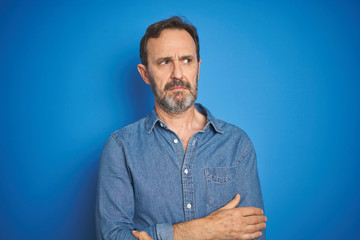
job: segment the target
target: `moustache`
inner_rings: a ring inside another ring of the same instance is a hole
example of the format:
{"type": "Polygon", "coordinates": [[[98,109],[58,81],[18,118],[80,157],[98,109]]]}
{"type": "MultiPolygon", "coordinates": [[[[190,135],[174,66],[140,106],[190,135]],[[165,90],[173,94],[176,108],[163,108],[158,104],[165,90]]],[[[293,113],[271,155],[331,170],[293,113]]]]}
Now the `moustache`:
{"type": "Polygon", "coordinates": [[[179,87],[177,86],[186,87],[187,89],[191,89],[191,86],[189,82],[186,82],[186,84],[183,80],[177,79],[173,79],[172,81],[166,84],[164,89],[165,91],[170,89],[174,87],[179,87]]]}

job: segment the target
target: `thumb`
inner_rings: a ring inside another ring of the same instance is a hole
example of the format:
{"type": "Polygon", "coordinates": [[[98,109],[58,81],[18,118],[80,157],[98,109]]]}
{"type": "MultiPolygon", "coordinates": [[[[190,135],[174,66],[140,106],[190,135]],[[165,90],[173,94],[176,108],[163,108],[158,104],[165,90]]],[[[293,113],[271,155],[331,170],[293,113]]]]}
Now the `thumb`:
{"type": "Polygon", "coordinates": [[[140,236],[138,231],[134,230],[133,229],[132,233],[134,237],[138,239],[140,236]]]}
{"type": "Polygon", "coordinates": [[[238,194],[236,194],[236,196],[224,206],[220,209],[229,209],[236,208],[238,205],[240,201],[240,195],[238,194]]]}

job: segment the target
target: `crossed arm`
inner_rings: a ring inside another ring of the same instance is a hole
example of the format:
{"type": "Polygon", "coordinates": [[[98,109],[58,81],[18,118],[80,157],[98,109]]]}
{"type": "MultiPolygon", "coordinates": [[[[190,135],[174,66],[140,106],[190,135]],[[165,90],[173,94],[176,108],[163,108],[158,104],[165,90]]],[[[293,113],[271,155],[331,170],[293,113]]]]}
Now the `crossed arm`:
{"type": "MultiPolygon", "coordinates": [[[[125,162],[125,154],[115,138],[110,138],[104,148],[100,164],[96,214],[98,239],[137,239],[144,240],[155,238],[170,238],[170,234],[169,227],[172,231],[171,234],[175,240],[188,239],[203,239],[207,240],[218,239],[255,239],[261,236],[261,232],[265,227],[266,218],[261,209],[253,207],[238,207],[240,200],[240,196],[238,195],[223,207],[202,218],[195,219],[190,221],[176,224],[159,224],[138,231],[133,231],[132,219],[134,212],[134,195],[131,180],[125,162]],[[121,221],[118,220],[121,215],[121,221]]],[[[241,167],[246,173],[256,173],[254,181],[243,181],[249,183],[248,189],[259,189],[251,192],[254,200],[258,199],[258,202],[248,201],[245,205],[252,205],[261,207],[262,203],[260,188],[256,186],[258,183],[255,155],[254,154],[247,154],[247,159],[243,159],[241,167]]],[[[246,199],[249,200],[249,192],[244,191],[246,199]]]]}
{"type": "MultiPolygon", "coordinates": [[[[208,240],[223,239],[232,239],[245,240],[258,238],[262,235],[261,230],[265,229],[267,219],[263,214],[265,213],[261,209],[253,207],[237,207],[240,201],[240,196],[238,193],[234,199],[224,206],[205,217],[182,223],[174,224],[173,227],[174,240],[180,240],[187,239],[185,240],[200,239],[208,240]]],[[[140,240],[153,240],[146,232],[142,231],[141,232],[133,231],[134,237],[140,240]]]]}

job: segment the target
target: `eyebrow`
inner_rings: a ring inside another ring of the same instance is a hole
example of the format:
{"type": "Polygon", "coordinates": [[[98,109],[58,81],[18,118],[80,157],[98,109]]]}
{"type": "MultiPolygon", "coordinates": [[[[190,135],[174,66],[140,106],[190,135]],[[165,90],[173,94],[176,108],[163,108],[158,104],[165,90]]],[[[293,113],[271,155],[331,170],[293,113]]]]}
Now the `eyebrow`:
{"type": "Polygon", "coordinates": [[[180,59],[194,59],[194,56],[190,55],[184,55],[186,56],[181,56],[180,59]]]}
{"type": "Polygon", "coordinates": [[[172,57],[162,57],[156,60],[158,61],[155,62],[161,63],[159,62],[167,61],[171,61],[172,59],[172,57]]]}
{"type": "MultiPolygon", "coordinates": [[[[161,63],[159,62],[167,61],[171,61],[174,59],[171,57],[160,57],[162,58],[158,58],[156,62],[161,63]]],[[[186,56],[181,56],[180,58],[181,60],[186,59],[194,59],[194,56],[190,55],[184,55],[186,56]]]]}

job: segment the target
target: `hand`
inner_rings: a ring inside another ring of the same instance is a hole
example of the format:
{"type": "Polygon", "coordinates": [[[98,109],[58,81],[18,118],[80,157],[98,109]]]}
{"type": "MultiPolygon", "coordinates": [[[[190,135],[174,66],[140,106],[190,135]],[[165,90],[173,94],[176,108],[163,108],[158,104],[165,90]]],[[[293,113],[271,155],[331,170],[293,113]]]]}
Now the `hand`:
{"type": "Polygon", "coordinates": [[[132,232],[133,236],[138,239],[141,240],[154,240],[147,234],[148,233],[144,231],[140,231],[140,232],[135,230],[133,231],[132,232]]]}
{"type": "Polygon", "coordinates": [[[265,229],[266,225],[267,218],[263,214],[263,210],[253,207],[241,207],[237,208],[240,201],[240,196],[241,195],[237,194],[234,199],[227,204],[223,207],[215,211],[204,218],[206,222],[205,226],[208,233],[212,235],[211,239],[232,239],[245,240],[258,238],[263,234],[259,231],[265,229]]]}
{"type": "Polygon", "coordinates": [[[259,238],[262,235],[261,230],[265,229],[267,218],[263,214],[263,210],[253,207],[237,207],[240,201],[240,196],[238,193],[234,199],[224,206],[205,217],[186,222],[175,224],[173,226],[175,240],[188,240],[192,239],[197,240],[197,239],[210,240],[227,239],[246,240],[259,238]]]}

